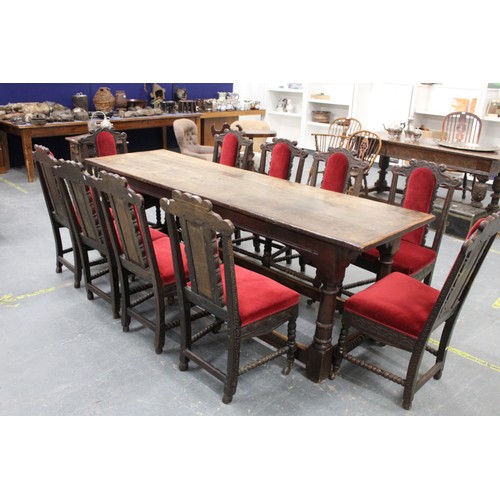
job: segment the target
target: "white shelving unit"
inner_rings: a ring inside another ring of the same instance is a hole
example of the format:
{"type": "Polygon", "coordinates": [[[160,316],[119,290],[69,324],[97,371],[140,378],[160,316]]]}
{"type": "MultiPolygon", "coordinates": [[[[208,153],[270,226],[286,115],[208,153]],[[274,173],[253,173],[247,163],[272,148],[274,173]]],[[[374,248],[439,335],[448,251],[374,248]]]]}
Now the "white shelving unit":
{"type": "Polygon", "coordinates": [[[272,128],[278,131],[280,136],[284,136],[285,131],[289,133],[287,137],[298,142],[300,146],[310,149],[314,149],[314,140],[311,134],[315,132],[322,133],[328,131],[329,123],[313,122],[313,111],[320,111],[330,112],[330,122],[335,118],[351,115],[354,92],[354,83],[306,83],[300,89],[290,88],[288,84],[273,84],[268,86],[266,92],[266,117],[272,128]],[[275,110],[282,98],[292,103],[292,109],[284,113],[275,110]],[[321,99],[321,95],[326,96],[321,99]]]}
{"type": "MultiPolygon", "coordinates": [[[[439,130],[444,116],[453,110],[453,105],[460,104],[462,98],[474,106],[474,111],[483,121],[481,140],[486,143],[500,145],[500,118],[487,113],[489,104],[492,99],[500,99],[500,89],[488,87],[488,83],[447,83],[433,84],[391,83],[304,83],[301,88],[291,88],[285,83],[262,84],[258,91],[259,97],[263,97],[262,105],[266,110],[265,120],[269,122],[272,129],[277,131],[278,136],[297,141],[300,147],[314,150],[314,140],[311,134],[315,132],[326,133],[329,125],[312,121],[312,111],[330,111],[330,120],[344,116],[351,116],[360,120],[364,128],[375,132],[383,130],[383,126],[395,122],[405,122],[413,116],[415,126],[424,125],[433,130],[439,130]],[[276,111],[279,101],[283,98],[292,103],[292,111],[282,112],[276,111]],[[318,98],[321,93],[326,98],[318,98]]],[[[248,98],[255,98],[249,94],[248,98]]]]}
{"type": "Polygon", "coordinates": [[[489,144],[500,144],[500,118],[486,114],[491,99],[500,99],[500,89],[488,88],[488,83],[476,83],[461,85],[454,83],[426,84],[418,84],[414,86],[412,105],[412,110],[416,126],[424,125],[428,128],[434,130],[440,130],[443,117],[454,110],[472,112],[480,117],[483,123],[480,141],[489,144]]]}

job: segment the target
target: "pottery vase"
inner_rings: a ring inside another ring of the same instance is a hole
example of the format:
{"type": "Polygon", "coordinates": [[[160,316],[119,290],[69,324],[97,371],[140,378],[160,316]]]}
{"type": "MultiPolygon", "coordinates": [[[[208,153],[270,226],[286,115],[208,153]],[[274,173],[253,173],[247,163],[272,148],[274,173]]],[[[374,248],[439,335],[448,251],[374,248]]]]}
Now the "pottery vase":
{"type": "Polygon", "coordinates": [[[124,90],[117,90],[115,94],[115,107],[118,109],[126,109],[127,107],[127,98],[126,94],[124,90]]]}

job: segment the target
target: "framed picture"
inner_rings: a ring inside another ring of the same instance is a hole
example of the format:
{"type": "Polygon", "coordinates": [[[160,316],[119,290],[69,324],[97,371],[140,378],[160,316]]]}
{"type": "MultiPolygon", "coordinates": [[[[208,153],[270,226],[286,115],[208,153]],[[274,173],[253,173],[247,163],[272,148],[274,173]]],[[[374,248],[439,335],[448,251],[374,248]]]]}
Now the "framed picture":
{"type": "Polygon", "coordinates": [[[491,99],[488,105],[486,113],[489,116],[499,116],[500,114],[500,99],[491,99]]]}

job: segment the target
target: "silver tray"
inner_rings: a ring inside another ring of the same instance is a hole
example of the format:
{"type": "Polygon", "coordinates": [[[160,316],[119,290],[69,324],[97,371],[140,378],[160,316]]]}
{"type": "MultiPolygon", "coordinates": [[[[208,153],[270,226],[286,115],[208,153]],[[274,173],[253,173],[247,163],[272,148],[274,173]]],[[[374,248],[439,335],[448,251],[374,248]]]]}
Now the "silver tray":
{"type": "Polygon", "coordinates": [[[440,141],[438,144],[441,146],[457,149],[470,151],[483,152],[494,152],[499,150],[500,148],[496,146],[492,146],[481,144],[468,143],[456,142],[440,141]]]}

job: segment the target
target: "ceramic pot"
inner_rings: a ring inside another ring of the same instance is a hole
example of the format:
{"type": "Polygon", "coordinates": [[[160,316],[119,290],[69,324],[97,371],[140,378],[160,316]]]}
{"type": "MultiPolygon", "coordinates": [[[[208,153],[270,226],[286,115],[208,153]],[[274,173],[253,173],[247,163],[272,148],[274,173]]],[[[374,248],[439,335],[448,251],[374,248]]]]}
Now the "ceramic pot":
{"type": "Polygon", "coordinates": [[[126,109],[127,107],[127,98],[126,94],[124,90],[117,90],[115,94],[115,107],[118,109],[126,109]]]}

